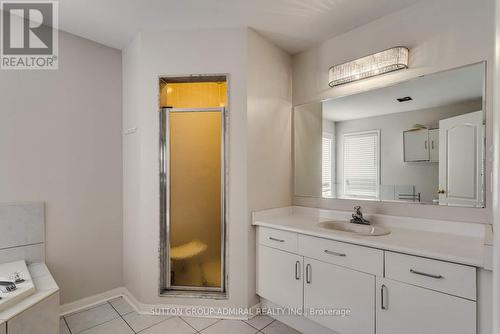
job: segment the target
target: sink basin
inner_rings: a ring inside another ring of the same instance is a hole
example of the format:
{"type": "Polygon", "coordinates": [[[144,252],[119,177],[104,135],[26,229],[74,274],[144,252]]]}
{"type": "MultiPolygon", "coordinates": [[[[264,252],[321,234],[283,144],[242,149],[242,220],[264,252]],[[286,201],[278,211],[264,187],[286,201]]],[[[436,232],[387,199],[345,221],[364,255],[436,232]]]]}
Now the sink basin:
{"type": "Polygon", "coordinates": [[[369,236],[380,236],[390,234],[390,230],[384,227],[371,225],[366,225],[354,224],[349,222],[339,221],[327,221],[319,223],[319,227],[326,229],[333,230],[350,233],[358,235],[369,236]]]}

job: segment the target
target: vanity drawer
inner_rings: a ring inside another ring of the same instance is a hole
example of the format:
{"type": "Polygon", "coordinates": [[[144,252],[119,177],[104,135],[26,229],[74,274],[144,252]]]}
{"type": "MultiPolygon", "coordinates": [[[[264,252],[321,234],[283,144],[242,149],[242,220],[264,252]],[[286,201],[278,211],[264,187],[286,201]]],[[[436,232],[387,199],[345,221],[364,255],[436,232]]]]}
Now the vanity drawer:
{"type": "Polygon", "coordinates": [[[469,299],[476,300],[476,268],[474,267],[456,264],[414,256],[390,252],[385,252],[385,276],[388,278],[426,288],[469,299]]]}
{"type": "Polygon", "coordinates": [[[297,243],[297,233],[269,228],[263,227],[259,227],[257,232],[257,236],[259,244],[283,250],[290,252],[297,253],[298,248],[297,243]]]}
{"type": "Polygon", "coordinates": [[[383,276],[383,251],[376,249],[361,246],[315,237],[300,234],[298,238],[298,244],[299,254],[307,257],[334,264],[354,269],[363,272],[379,276],[383,276]]]}

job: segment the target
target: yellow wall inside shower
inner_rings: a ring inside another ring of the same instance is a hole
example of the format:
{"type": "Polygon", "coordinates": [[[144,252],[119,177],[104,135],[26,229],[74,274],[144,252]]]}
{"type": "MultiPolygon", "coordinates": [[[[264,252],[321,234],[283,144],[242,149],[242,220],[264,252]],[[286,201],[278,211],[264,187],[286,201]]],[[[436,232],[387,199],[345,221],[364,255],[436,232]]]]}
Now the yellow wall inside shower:
{"type": "Polygon", "coordinates": [[[196,82],[192,83],[174,83],[162,84],[161,88],[160,103],[161,107],[186,108],[204,108],[225,107],[227,104],[227,86],[226,82],[196,82]]]}
{"type": "MultiPolygon", "coordinates": [[[[170,192],[170,222],[171,286],[221,287],[221,248],[222,192],[221,172],[222,116],[221,112],[170,112],[169,117],[169,125],[168,132],[170,144],[169,150],[170,172],[169,178],[170,192]]],[[[209,108],[226,106],[226,83],[173,83],[162,86],[162,105],[177,108],[209,108]]]]}

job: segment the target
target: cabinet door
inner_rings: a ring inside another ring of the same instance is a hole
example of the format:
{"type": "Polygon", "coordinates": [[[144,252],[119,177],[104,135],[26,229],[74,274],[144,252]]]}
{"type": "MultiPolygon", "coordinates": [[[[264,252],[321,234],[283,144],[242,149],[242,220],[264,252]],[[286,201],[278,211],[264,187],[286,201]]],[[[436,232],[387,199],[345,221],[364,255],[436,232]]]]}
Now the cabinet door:
{"type": "Polygon", "coordinates": [[[304,303],[304,310],[306,317],[341,334],[366,334],[375,333],[375,276],[339,266],[305,258],[304,262],[305,266],[304,303]],[[313,314],[309,312],[325,312],[346,310],[350,313],[346,316],[313,314]]]}
{"type": "Polygon", "coordinates": [[[293,308],[302,309],[303,300],[302,295],[303,290],[302,269],[303,261],[301,256],[261,245],[257,249],[257,294],[266,299],[281,306],[293,308]]]}
{"type": "Polygon", "coordinates": [[[6,324],[4,323],[2,324],[0,324],[0,334],[6,334],[6,324]]]}
{"type": "Polygon", "coordinates": [[[476,303],[472,301],[395,281],[381,278],[377,282],[377,334],[449,334],[476,334],[476,303]]]}
{"type": "Polygon", "coordinates": [[[404,161],[408,162],[429,161],[430,156],[429,156],[428,133],[428,129],[422,129],[418,130],[407,131],[403,132],[404,142],[404,161]]]}
{"type": "Polygon", "coordinates": [[[430,157],[430,161],[433,162],[438,162],[439,160],[439,129],[431,129],[433,130],[429,130],[429,141],[430,157]]]}

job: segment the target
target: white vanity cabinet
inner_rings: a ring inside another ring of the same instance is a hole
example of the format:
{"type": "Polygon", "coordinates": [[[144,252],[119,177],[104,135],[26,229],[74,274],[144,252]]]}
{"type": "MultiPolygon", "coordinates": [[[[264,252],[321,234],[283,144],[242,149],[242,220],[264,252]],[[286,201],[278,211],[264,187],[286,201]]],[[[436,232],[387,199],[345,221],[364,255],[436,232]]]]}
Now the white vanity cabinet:
{"type": "Polygon", "coordinates": [[[377,279],[377,333],[382,334],[418,334],[422,333],[433,334],[451,333],[456,334],[476,334],[476,269],[473,267],[397,253],[391,252],[385,252],[385,277],[377,279]]]}
{"type": "Polygon", "coordinates": [[[373,307],[375,300],[375,284],[376,274],[383,274],[383,251],[311,236],[298,234],[298,253],[304,256],[304,305],[306,317],[340,333],[347,334],[365,333],[369,334],[375,332],[375,311],[373,307]],[[320,315],[307,312],[311,311],[342,312],[347,310],[351,312],[346,316],[332,315],[320,315]]]}
{"type": "Polygon", "coordinates": [[[403,131],[403,138],[404,160],[406,162],[439,162],[439,129],[418,129],[416,130],[403,131]]]}
{"type": "Polygon", "coordinates": [[[283,307],[302,309],[306,318],[340,334],[475,334],[477,296],[476,267],[463,265],[405,254],[288,231],[259,226],[257,230],[257,293],[263,298],[283,307]]]}
{"type": "Polygon", "coordinates": [[[376,275],[365,271],[376,270],[382,272],[383,258],[382,251],[319,238],[301,235],[295,233],[259,227],[257,235],[258,242],[257,253],[257,295],[283,307],[303,309],[306,317],[341,334],[375,334],[375,291],[376,275]]]}
{"type": "Polygon", "coordinates": [[[6,334],[6,325],[7,324],[4,323],[0,324],[0,334],[6,334]]]}
{"type": "Polygon", "coordinates": [[[303,258],[295,254],[269,247],[261,245],[257,249],[257,255],[258,259],[257,266],[257,294],[284,307],[302,309],[303,301],[302,296],[303,282],[302,278],[303,266],[303,258]]]}
{"type": "Polygon", "coordinates": [[[443,334],[447,333],[454,334],[476,334],[476,302],[404,283],[389,279],[380,278],[377,282],[377,288],[379,292],[377,296],[377,334],[443,334]]]}
{"type": "Polygon", "coordinates": [[[375,311],[373,307],[375,300],[375,276],[339,266],[326,263],[314,259],[304,258],[305,269],[304,308],[306,317],[341,334],[375,333],[375,311]],[[327,315],[308,313],[309,310],[313,312],[335,312],[327,315]]]}

